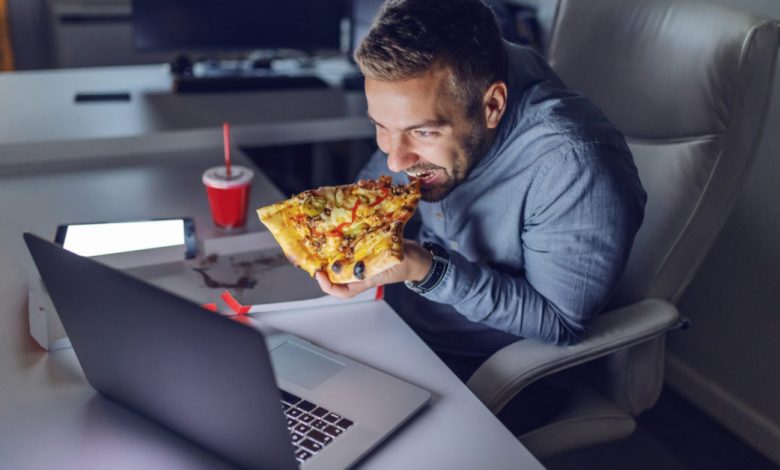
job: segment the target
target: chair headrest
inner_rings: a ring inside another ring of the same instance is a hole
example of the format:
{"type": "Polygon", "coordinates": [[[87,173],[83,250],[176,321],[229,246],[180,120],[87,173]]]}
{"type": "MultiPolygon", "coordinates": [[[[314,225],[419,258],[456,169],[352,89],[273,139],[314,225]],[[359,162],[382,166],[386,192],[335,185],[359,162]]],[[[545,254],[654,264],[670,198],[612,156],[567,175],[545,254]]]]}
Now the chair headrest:
{"type": "MultiPolygon", "coordinates": [[[[614,0],[583,1],[579,0],[560,0],[554,23],[548,57],[551,64],[570,88],[585,92],[627,136],[640,139],[675,139],[724,133],[740,78],[740,60],[748,51],[742,50],[756,43],[754,37],[770,20],[760,20],[745,13],[706,3],[672,0],[636,1],[614,0]]],[[[774,33],[763,40],[777,43],[774,33]]]]}

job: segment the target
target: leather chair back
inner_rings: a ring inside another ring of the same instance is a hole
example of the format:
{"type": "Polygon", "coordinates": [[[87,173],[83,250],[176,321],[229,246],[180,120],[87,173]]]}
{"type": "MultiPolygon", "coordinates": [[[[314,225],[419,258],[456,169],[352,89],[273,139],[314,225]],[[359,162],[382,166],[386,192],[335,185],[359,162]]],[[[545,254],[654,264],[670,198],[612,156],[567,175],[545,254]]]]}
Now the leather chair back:
{"type": "Polygon", "coordinates": [[[548,55],[549,62],[569,87],[582,92],[598,105],[627,138],[648,196],[645,218],[615,296],[614,307],[653,297],[675,302],[686,288],[724,222],[735,200],[760,141],[774,73],[778,33],[777,23],[711,4],[673,0],[634,1],[616,0],[560,0],[554,23],[548,55]]]}

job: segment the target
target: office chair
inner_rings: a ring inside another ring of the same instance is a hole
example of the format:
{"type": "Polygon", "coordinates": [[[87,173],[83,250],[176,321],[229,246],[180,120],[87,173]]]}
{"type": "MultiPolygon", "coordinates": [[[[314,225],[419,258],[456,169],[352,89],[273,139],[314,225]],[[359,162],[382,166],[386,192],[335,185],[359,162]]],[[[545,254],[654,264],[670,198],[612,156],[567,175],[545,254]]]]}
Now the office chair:
{"type": "Polygon", "coordinates": [[[648,196],[644,222],[636,238],[628,264],[616,290],[613,308],[598,317],[583,342],[566,348],[530,340],[521,340],[496,352],[472,376],[467,385],[496,415],[519,391],[543,377],[562,373],[576,378],[570,384],[571,399],[552,421],[518,437],[538,458],[627,436],[635,429],[634,417],[657,402],[663,381],[665,333],[682,324],[674,303],[680,298],[724,223],[749,170],[762,133],[775,67],[779,28],[775,22],[708,3],[674,0],[558,0],[547,59],[568,86],[589,96],[626,136],[648,196]]]}

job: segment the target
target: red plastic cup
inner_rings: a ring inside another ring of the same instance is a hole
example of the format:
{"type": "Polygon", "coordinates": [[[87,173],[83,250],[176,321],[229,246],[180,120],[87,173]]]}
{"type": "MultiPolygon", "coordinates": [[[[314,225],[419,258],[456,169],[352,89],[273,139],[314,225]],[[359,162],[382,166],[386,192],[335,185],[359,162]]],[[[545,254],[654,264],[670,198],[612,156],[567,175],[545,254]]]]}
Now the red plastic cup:
{"type": "Polygon", "coordinates": [[[213,220],[216,226],[225,229],[237,229],[245,226],[249,197],[253,175],[253,171],[243,166],[231,165],[231,176],[228,178],[225,166],[212,167],[203,173],[202,181],[206,188],[209,203],[213,220]]]}

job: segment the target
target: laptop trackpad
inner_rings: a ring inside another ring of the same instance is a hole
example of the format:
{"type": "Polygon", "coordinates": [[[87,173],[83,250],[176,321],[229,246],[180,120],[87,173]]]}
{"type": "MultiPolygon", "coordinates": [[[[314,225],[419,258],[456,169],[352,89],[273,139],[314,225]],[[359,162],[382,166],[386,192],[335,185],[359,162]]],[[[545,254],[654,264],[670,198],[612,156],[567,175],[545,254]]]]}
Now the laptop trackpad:
{"type": "Polygon", "coordinates": [[[271,358],[276,374],[292,382],[309,390],[313,389],[343,368],[343,364],[315,352],[289,342],[285,343],[271,351],[271,358]]]}

